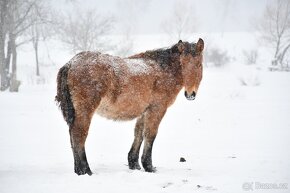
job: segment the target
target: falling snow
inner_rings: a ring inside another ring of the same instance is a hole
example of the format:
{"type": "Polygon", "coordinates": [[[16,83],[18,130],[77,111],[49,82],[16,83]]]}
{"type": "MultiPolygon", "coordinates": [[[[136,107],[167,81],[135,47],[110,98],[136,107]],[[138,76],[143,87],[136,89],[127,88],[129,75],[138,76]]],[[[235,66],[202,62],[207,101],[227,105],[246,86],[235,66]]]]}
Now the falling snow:
{"type": "MultiPolygon", "coordinates": [[[[56,86],[55,79],[58,68],[64,64],[71,56],[64,57],[60,54],[62,59],[58,67],[46,69],[48,83],[43,85],[34,85],[27,81],[26,73],[18,76],[24,81],[19,93],[0,92],[0,115],[1,119],[0,128],[1,132],[0,139],[0,192],[10,193],[67,192],[73,193],[88,192],[120,192],[133,193],[164,192],[168,193],[185,192],[239,192],[244,193],[243,185],[251,182],[270,183],[288,183],[288,190],[262,190],[258,192],[289,192],[290,177],[289,173],[290,169],[289,165],[290,155],[286,147],[290,147],[290,121],[289,117],[290,111],[289,72],[270,72],[261,66],[265,64],[264,60],[259,61],[260,68],[251,67],[247,71],[237,67],[243,62],[238,60],[231,64],[234,68],[229,67],[221,69],[209,68],[204,68],[203,79],[195,101],[187,101],[181,91],[174,105],[169,109],[160,126],[153,153],[153,160],[158,173],[149,173],[129,170],[127,164],[127,154],[133,140],[135,121],[121,122],[109,121],[98,116],[94,116],[86,144],[87,155],[93,174],[92,176],[76,176],[73,171],[73,158],[71,150],[68,128],[54,100],[56,86]],[[251,81],[246,81],[248,86],[242,85],[240,79],[248,80],[249,75],[251,81]],[[186,158],[186,162],[180,162],[180,157],[186,158]]],[[[225,34],[227,41],[222,40],[220,45],[227,47],[240,45],[248,48],[250,44],[243,39],[251,40],[252,35],[243,36],[239,33],[234,40],[233,34],[225,34]]],[[[229,49],[236,58],[241,57],[235,49],[229,49]]],[[[138,73],[146,69],[138,62],[138,73]]],[[[261,57],[268,57],[268,52],[261,51],[261,57]]],[[[24,73],[28,66],[18,66],[24,73]]],[[[27,52],[18,53],[28,57],[27,52]]],[[[147,41],[141,44],[146,45],[147,41]]]]}

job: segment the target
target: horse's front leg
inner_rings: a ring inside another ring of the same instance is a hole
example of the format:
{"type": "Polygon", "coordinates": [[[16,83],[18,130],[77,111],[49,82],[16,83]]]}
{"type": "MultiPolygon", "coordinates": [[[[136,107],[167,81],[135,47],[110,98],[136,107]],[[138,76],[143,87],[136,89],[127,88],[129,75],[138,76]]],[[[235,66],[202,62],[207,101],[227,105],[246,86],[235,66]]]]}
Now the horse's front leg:
{"type": "Polygon", "coordinates": [[[136,169],[140,170],[141,168],[139,164],[139,153],[141,145],[143,141],[143,136],[144,120],[144,116],[142,115],[143,116],[139,117],[136,123],[135,127],[134,136],[134,140],[130,150],[128,154],[128,164],[130,169],[136,169]]]}
{"type": "Polygon", "coordinates": [[[153,168],[152,161],[152,150],[154,141],[156,137],[159,125],[167,109],[161,106],[152,106],[145,112],[144,119],[144,129],[143,133],[144,139],[144,146],[143,153],[141,159],[142,165],[146,172],[155,172],[156,170],[154,166],[153,168]]]}

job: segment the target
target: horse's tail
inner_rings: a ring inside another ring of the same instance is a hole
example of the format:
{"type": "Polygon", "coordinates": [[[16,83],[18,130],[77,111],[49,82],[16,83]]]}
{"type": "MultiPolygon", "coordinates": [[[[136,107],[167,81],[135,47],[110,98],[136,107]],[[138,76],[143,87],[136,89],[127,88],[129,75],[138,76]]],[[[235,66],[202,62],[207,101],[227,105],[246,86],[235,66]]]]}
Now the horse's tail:
{"type": "Polygon", "coordinates": [[[57,76],[57,94],[55,98],[55,100],[60,108],[62,112],[63,116],[65,120],[69,126],[73,124],[75,117],[75,111],[72,100],[71,99],[71,95],[69,89],[68,82],[67,84],[68,73],[70,66],[68,63],[61,68],[60,69],[57,76]]]}

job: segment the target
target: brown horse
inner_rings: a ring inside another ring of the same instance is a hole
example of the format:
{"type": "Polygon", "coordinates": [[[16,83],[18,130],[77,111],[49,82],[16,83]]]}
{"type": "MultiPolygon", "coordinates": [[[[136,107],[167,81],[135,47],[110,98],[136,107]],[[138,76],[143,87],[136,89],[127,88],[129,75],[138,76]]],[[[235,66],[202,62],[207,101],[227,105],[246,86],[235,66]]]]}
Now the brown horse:
{"type": "Polygon", "coordinates": [[[144,140],[144,147],[141,159],[143,168],[148,172],[156,171],[152,164],[152,149],[159,125],[169,106],[175,101],[176,97],[182,88],[185,87],[185,95],[188,100],[193,100],[197,92],[202,76],[202,65],[204,42],[200,38],[197,43],[182,42],[181,40],[170,48],[148,51],[126,58],[122,58],[96,52],[82,52],[73,57],[70,61],[59,70],[57,78],[57,92],[56,101],[58,102],[64,117],[69,127],[70,139],[74,157],[74,163],[75,173],[79,175],[86,174],[92,174],[87,161],[85,150],[85,142],[94,112],[109,119],[118,120],[131,120],[137,117],[137,122],[135,128],[135,137],[131,148],[128,154],[129,169],[142,169],[138,163],[140,146],[144,140]]]}

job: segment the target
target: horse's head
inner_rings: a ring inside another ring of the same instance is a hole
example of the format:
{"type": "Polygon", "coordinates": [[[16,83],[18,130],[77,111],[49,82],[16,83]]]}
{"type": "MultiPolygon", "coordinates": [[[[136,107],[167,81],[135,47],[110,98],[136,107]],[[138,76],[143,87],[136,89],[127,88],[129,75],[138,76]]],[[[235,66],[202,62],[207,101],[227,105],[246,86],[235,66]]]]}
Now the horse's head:
{"type": "Polygon", "coordinates": [[[182,68],[183,79],[185,90],[185,97],[189,100],[194,100],[201,80],[202,78],[202,70],[203,54],[202,54],[204,47],[204,41],[200,38],[197,43],[193,43],[183,42],[180,40],[177,45],[178,49],[180,53],[180,61],[182,68]]]}

